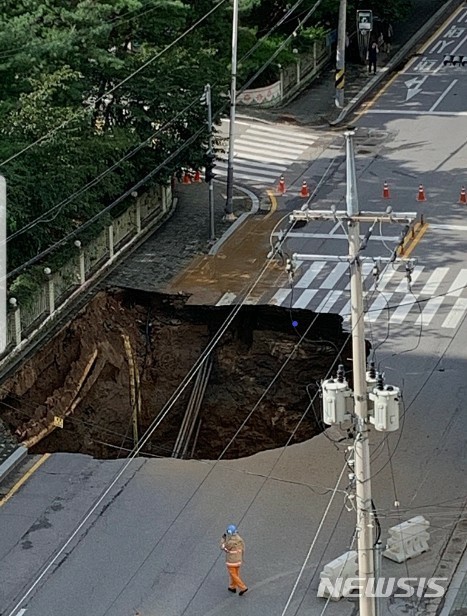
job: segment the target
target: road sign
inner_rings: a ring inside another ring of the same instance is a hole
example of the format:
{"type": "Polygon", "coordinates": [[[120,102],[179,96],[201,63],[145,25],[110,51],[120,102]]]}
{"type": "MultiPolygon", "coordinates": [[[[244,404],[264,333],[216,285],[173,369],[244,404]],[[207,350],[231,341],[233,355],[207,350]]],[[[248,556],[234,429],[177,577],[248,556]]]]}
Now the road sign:
{"type": "Polygon", "coordinates": [[[359,32],[367,32],[373,30],[373,14],[371,10],[358,10],[357,13],[357,24],[359,32]]]}

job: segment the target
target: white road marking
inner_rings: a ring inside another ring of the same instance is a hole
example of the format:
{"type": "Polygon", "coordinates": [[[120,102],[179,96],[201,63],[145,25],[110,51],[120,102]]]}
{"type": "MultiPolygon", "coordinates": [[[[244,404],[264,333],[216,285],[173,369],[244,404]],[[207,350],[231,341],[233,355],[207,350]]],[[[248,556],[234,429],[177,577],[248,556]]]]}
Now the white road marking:
{"type": "Polygon", "coordinates": [[[333,289],[335,285],[338,281],[348,269],[349,267],[347,263],[338,263],[333,270],[324,281],[321,286],[321,288],[326,289],[333,289]]]}
{"type": "Polygon", "coordinates": [[[467,299],[461,297],[457,299],[455,304],[446,318],[442,326],[446,328],[456,328],[465,313],[467,309],[467,299]]]}
{"type": "Polygon", "coordinates": [[[462,117],[467,116],[467,111],[453,112],[449,112],[433,111],[433,112],[421,110],[417,111],[413,110],[403,110],[405,109],[390,110],[374,109],[371,108],[365,111],[365,113],[370,114],[380,114],[403,115],[431,116],[462,117]]]}
{"type": "Polygon", "coordinates": [[[226,292],[220,299],[216,304],[216,306],[221,306],[230,305],[234,302],[236,298],[236,294],[230,292],[226,292]]]}
{"type": "Polygon", "coordinates": [[[316,277],[324,267],[326,263],[323,260],[318,262],[313,262],[310,266],[300,279],[296,282],[295,286],[298,288],[308,288],[311,283],[316,277]]]}
{"type": "Polygon", "coordinates": [[[318,291],[318,289],[305,289],[297,300],[294,302],[293,307],[295,309],[305,309],[311,301],[318,291]]]}
{"type": "MultiPolygon", "coordinates": [[[[234,169],[240,168],[238,169],[244,168],[250,170],[256,170],[260,173],[263,173],[269,175],[275,175],[276,177],[280,176],[281,172],[283,169],[283,165],[275,164],[264,164],[264,163],[247,159],[238,158],[234,160],[234,169]]],[[[228,165],[227,161],[219,160],[215,165],[220,169],[227,169],[228,165]]]]}
{"type": "Polygon", "coordinates": [[[415,323],[418,325],[422,324],[422,326],[430,325],[429,324],[444,300],[444,296],[442,297],[436,297],[429,300],[426,305],[421,314],[417,319],[415,323]]]}
{"type": "Polygon", "coordinates": [[[351,299],[350,301],[349,299],[343,308],[340,312],[340,314],[343,318],[345,322],[346,321],[350,319],[351,307],[351,299]]]}
{"type": "Polygon", "coordinates": [[[429,112],[433,112],[445,97],[458,81],[459,80],[455,79],[451,83],[446,89],[443,93],[432,106],[429,110],[429,112]]]}
{"type": "Polygon", "coordinates": [[[405,102],[411,99],[419,93],[422,92],[422,88],[420,87],[425,81],[428,77],[428,74],[424,77],[415,77],[403,83],[407,86],[407,90],[405,102]]]}
{"type": "Polygon", "coordinates": [[[339,290],[334,290],[329,292],[316,309],[316,312],[321,313],[329,313],[333,305],[337,302],[341,295],[342,295],[343,291],[339,290]]]}
{"type": "Polygon", "coordinates": [[[17,614],[16,616],[23,616],[25,614],[26,610],[26,608],[22,608],[17,614]]]}
{"type": "MultiPolygon", "coordinates": [[[[262,168],[259,164],[254,165],[250,165],[246,162],[240,159],[234,159],[234,172],[244,173],[243,172],[254,173],[275,179],[280,177],[280,172],[273,169],[262,168]],[[255,168],[258,167],[258,169],[255,168]]],[[[217,165],[219,169],[225,168],[227,171],[228,163],[223,163],[217,165]]]]}
{"type": "Polygon", "coordinates": [[[415,297],[411,294],[407,294],[403,299],[400,304],[394,312],[390,318],[390,323],[402,323],[412,308],[415,303],[415,297]]]}
{"type": "Polygon", "coordinates": [[[430,222],[430,229],[448,230],[459,231],[467,231],[467,225],[460,225],[438,224],[431,224],[430,222]]]}
{"type": "Polygon", "coordinates": [[[420,292],[421,294],[434,295],[443,279],[449,271],[449,268],[445,267],[446,268],[440,267],[436,268],[425,285],[420,292]]]}
{"type": "Polygon", "coordinates": [[[251,135],[250,131],[245,133],[235,141],[235,145],[245,143],[257,145],[260,148],[264,147],[266,149],[277,149],[279,146],[281,150],[294,152],[301,151],[307,147],[305,144],[303,147],[294,143],[285,141],[281,138],[272,140],[269,135],[263,136],[251,135]]]}
{"type": "Polygon", "coordinates": [[[235,155],[239,156],[243,154],[249,156],[254,160],[261,160],[265,157],[268,157],[264,159],[267,161],[272,159],[273,161],[282,160],[289,164],[290,162],[299,158],[300,154],[296,152],[290,153],[285,152],[278,146],[275,148],[271,147],[269,152],[266,148],[260,148],[248,145],[241,145],[235,144],[235,155]]]}
{"type": "MultiPolygon", "coordinates": [[[[416,266],[413,271],[411,277],[412,281],[411,282],[412,286],[417,280],[424,269],[424,266],[416,266]]],[[[408,288],[408,282],[406,278],[403,278],[399,284],[395,291],[397,293],[403,293],[407,292],[408,288]]]]}
{"type": "Polygon", "coordinates": [[[285,142],[294,143],[298,146],[301,145],[305,148],[314,143],[316,137],[311,135],[309,137],[305,134],[292,133],[275,128],[264,128],[250,125],[248,129],[241,134],[240,137],[251,134],[253,135],[268,136],[280,142],[285,142]]]}
{"type": "Polygon", "coordinates": [[[467,284],[467,269],[461,269],[459,273],[446,294],[453,296],[460,296],[464,288],[467,284]]]}
{"type": "Polygon", "coordinates": [[[378,296],[370,307],[369,307],[365,316],[365,320],[373,324],[379,317],[384,308],[388,308],[389,301],[393,294],[394,293],[379,293],[378,296]]]}
{"type": "Polygon", "coordinates": [[[291,292],[290,289],[286,289],[282,288],[283,289],[278,289],[274,296],[272,298],[270,302],[270,304],[281,306],[285,303],[289,296],[291,292]]]}

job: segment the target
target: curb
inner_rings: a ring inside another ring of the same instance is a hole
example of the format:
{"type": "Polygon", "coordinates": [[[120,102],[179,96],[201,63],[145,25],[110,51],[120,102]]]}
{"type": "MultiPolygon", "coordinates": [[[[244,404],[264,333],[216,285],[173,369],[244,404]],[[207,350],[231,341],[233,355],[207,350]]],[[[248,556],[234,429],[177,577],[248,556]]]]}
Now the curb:
{"type": "Polygon", "coordinates": [[[227,239],[233,235],[249,216],[258,212],[259,208],[259,198],[250,190],[241,186],[234,186],[235,189],[243,193],[251,199],[252,205],[251,210],[242,214],[227,230],[214,244],[207,254],[211,256],[216,255],[219,250],[227,239]]]}
{"type": "Polygon", "coordinates": [[[9,473],[13,471],[25,458],[28,454],[28,450],[23,445],[19,445],[17,449],[0,465],[0,483],[7,477],[9,473]]]}
{"type": "Polygon", "coordinates": [[[448,0],[417,32],[409,41],[402,46],[399,50],[381,70],[379,74],[370,81],[346,106],[335,120],[329,122],[329,126],[336,126],[345,120],[348,115],[370,94],[374,91],[379,84],[386,78],[388,74],[396,69],[399,64],[405,60],[408,53],[419,44],[420,40],[427,34],[448,11],[453,11],[464,3],[464,0],[448,0]]]}

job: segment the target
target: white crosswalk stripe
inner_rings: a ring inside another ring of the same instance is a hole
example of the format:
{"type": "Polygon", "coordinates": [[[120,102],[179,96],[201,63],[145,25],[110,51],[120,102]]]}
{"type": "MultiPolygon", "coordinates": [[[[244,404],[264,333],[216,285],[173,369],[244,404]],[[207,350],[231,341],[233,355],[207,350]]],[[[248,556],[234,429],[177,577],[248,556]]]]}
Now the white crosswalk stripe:
{"type": "MultiPolygon", "coordinates": [[[[235,136],[234,167],[234,178],[259,186],[271,186],[277,184],[281,174],[292,164],[303,157],[304,153],[315,141],[315,136],[302,129],[298,130],[291,127],[264,124],[257,122],[247,122],[237,121],[239,135],[235,136]]],[[[228,144],[226,150],[216,163],[216,171],[219,176],[227,176],[227,168],[228,144]]],[[[223,120],[221,131],[224,135],[228,135],[229,120],[223,120]]]]}
{"type": "MultiPolygon", "coordinates": [[[[423,266],[413,269],[411,290],[408,290],[404,267],[391,266],[382,272],[376,290],[373,283],[365,293],[365,322],[373,324],[381,323],[400,324],[407,322],[426,328],[437,327],[452,330],[457,328],[467,314],[467,269],[456,270],[446,267],[439,267],[431,271],[423,266]]],[[[346,323],[350,322],[350,292],[347,275],[348,263],[317,261],[301,263],[293,288],[284,287],[251,299],[248,303],[257,304],[269,304],[283,307],[287,309],[307,309],[315,312],[340,314],[346,323]]],[[[217,306],[235,304],[236,296],[232,293],[225,293],[218,301],[217,306]]],[[[371,274],[369,264],[362,265],[362,277],[369,283],[371,274]]]]}
{"type": "MultiPolygon", "coordinates": [[[[424,266],[417,266],[412,273],[411,289],[409,291],[404,267],[390,266],[381,273],[376,290],[372,279],[372,264],[364,263],[362,267],[362,276],[368,289],[365,293],[365,321],[373,324],[383,320],[392,324],[400,324],[407,320],[423,327],[431,326],[438,312],[442,320],[436,326],[449,329],[456,328],[467,313],[467,288],[462,287],[467,283],[467,268],[450,274],[450,268],[440,267],[432,271],[424,266]]],[[[346,274],[349,266],[345,263],[318,261],[301,265],[300,274],[294,285],[292,297],[290,289],[278,289],[268,303],[290,308],[291,296],[294,308],[308,309],[317,312],[332,312],[341,315],[345,322],[350,322],[350,287],[346,274]]],[[[263,297],[261,302],[268,301],[263,297]]]]}

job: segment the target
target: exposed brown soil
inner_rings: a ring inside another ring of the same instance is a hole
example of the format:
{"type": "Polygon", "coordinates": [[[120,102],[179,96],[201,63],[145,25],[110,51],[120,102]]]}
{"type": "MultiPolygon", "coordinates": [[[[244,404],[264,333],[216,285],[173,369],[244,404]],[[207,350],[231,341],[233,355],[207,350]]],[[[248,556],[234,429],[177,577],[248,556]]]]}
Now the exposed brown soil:
{"type": "MultiPolygon", "coordinates": [[[[129,338],[139,374],[142,404],[139,420],[139,435],[143,434],[162,409],[230,312],[232,307],[211,307],[186,305],[187,297],[119,292],[98,294],[79,315],[7,381],[0,388],[0,415],[20,440],[29,444],[51,428],[55,416],[64,418],[63,428],[58,428],[30,448],[33,453],[64,451],[86,453],[99,458],[124,457],[133,446],[128,350],[124,345],[124,334],[129,338]]],[[[193,456],[197,458],[217,458],[249,413],[255,410],[224,456],[233,458],[284,445],[296,428],[292,442],[299,442],[309,438],[321,431],[319,398],[296,429],[316,389],[316,384],[326,373],[344,344],[338,363],[350,357],[347,332],[342,332],[340,316],[320,314],[307,336],[265,396],[263,394],[299,340],[288,311],[270,306],[246,306],[240,311],[213,352],[213,367],[200,412],[201,424],[193,456]]],[[[143,448],[144,455],[171,455],[192,387],[191,382],[143,448]]],[[[300,322],[298,334],[302,334],[315,315],[306,311],[295,311],[294,318],[300,322]]]]}

